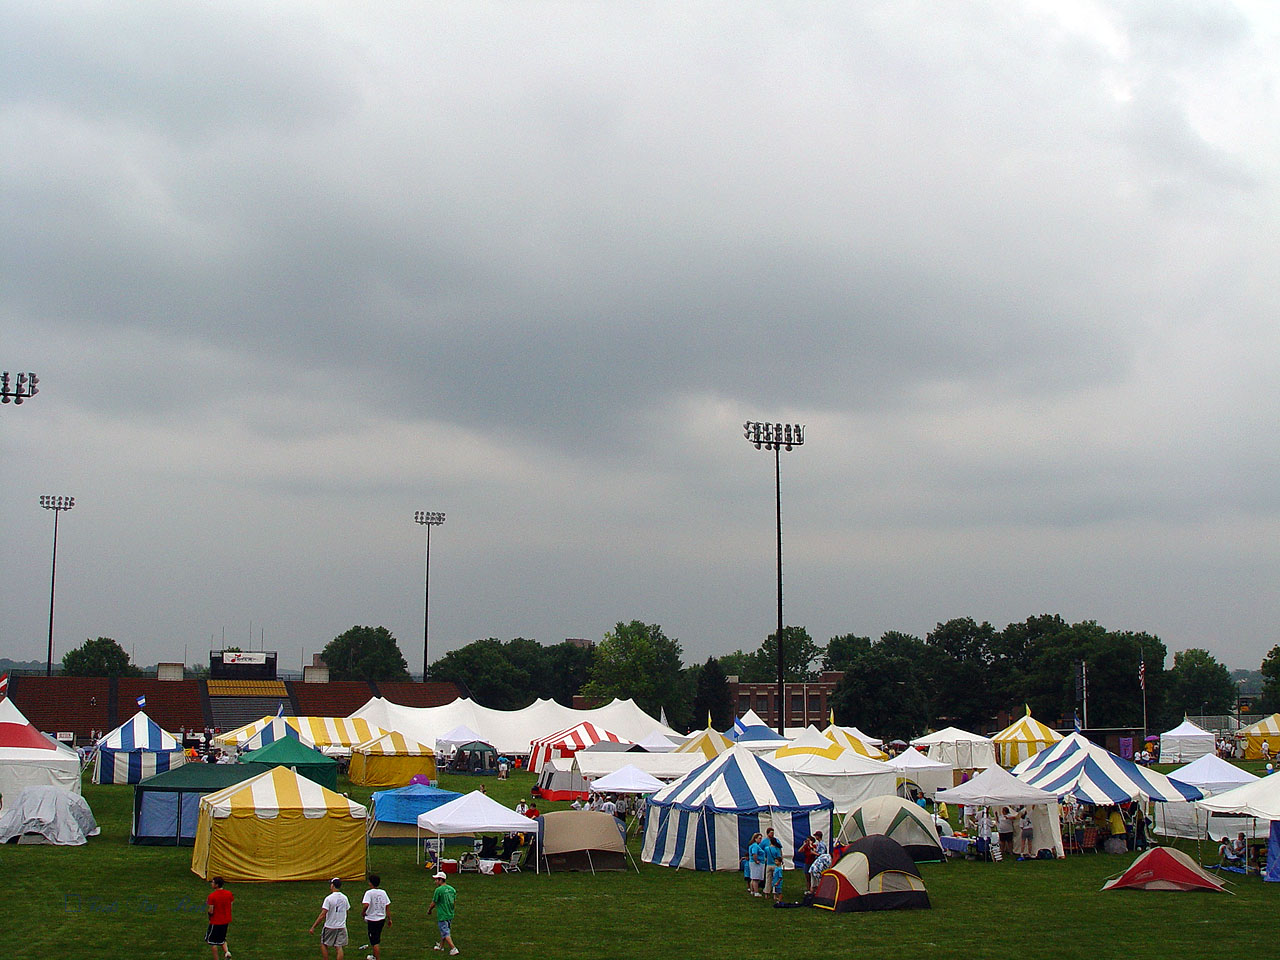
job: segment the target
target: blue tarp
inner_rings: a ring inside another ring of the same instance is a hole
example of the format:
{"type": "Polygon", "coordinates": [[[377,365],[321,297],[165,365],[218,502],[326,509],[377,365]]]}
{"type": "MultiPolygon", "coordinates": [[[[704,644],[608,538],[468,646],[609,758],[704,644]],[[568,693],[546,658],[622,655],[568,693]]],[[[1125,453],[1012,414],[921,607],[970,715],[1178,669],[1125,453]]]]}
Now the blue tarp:
{"type": "Polygon", "coordinates": [[[459,797],[463,794],[422,784],[411,784],[399,788],[374,792],[372,797],[374,820],[384,822],[416,825],[418,815],[459,797]]]}

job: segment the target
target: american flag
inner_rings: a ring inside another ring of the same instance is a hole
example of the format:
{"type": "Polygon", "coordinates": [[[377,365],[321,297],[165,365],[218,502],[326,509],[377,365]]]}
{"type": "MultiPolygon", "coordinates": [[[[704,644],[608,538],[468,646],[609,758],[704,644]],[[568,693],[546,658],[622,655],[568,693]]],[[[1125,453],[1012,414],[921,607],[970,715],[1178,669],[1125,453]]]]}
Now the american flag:
{"type": "Polygon", "coordinates": [[[1140,684],[1140,688],[1145,691],[1145,660],[1140,660],[1139,676],[1140,684]]]}

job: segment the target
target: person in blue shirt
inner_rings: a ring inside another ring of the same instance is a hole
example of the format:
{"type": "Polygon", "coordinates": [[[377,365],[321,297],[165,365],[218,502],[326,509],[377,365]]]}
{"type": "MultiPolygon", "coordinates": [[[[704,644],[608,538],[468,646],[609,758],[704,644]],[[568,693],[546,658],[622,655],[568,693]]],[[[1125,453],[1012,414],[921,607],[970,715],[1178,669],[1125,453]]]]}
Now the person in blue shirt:
{"type": "Polygon", "coordinates": [[[775,903],[782,903],[782,890],[784,875],[783,858],[779,855],[775,855],[774,868],[772,879],[772,890],[775,903]]]}
{"type": "Polygon", "coordinates": [[[749,891],[752,896],[758,897],[762,895],[760,891],[760,884],[763,878],[764,868],[761,851],[762,834],[756,833],[752,837],[746,854],[744,868],[748,881],[749,891]]]}

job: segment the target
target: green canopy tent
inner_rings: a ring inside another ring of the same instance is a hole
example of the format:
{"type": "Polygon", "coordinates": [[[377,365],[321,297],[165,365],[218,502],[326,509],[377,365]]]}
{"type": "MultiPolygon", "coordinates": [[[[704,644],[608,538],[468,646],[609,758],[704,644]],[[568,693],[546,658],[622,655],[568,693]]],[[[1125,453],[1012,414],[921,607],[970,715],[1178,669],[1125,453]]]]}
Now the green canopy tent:
{"type": "Polygon", "coordinates": [[[147,778],[135,785],[130,843],[144,845],[192,845],[198,820],[200,797],[248,779],[251,774],[243,766],[230,764],[187,763],[173,769],[147,778]]]}
{"type": "Polygon", "coordinates": [[[291,738],[286,737],[277,740],[259,749],[242,755],[238,762],[249,769],[251,775],[256,775],[278,766],[294,769],[299,774],[331,790],[337,791],[337,762],[291,738]]]}

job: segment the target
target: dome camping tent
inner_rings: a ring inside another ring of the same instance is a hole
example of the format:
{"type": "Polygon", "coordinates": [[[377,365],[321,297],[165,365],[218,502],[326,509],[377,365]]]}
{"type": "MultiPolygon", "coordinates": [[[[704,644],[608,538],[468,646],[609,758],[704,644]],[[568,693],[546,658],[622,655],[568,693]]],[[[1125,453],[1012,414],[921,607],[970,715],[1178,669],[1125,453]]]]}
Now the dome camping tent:
{"type": "Polygon", "coordinates": [[[253,778],[200,799],[200,811],[191,860],[192,871],[206,881],[217,875],[231,881],[273,881],[361,879],[365,876],[366,858],[365,830],[366,808],[285,767],[274,767],[253,778]]]}
{"type": "Polygon", "coordinates": [[[935,824],[929,814],[917,804],[896,796],[872,798],[854,809],[844,820],[838,836],[839,842],[849,842],[873,835],[884,835],[895,841],[917,862],[943,860],[944,854],[935,824]]]}
{"type": "Polygon", "coordinates": [[[701,870],[738,870],[744,838],[772,826],[783,850],[784,863],[789,869],[804,839],[818,829],[829,835],[833,803],[747,750],[736,745],[652,796],[647,804],[642,859],[655,864],[701,870]]]}
{"type": "Polygon", "coordinates": [[[1161,763],[1185,763],[1206,755],[1213,754],[1216,746],[1215,735],[1184,718],[1183,722],[1174,728],[1161,734],[1159,758],[1161,763]]]}
{"type": "Polygon", "coordinates": [[[883,835],[870,835],[854,841],[839,860],[821,874],[813,896],[814,906],[838,912],[929,908],[930,904],[926,889],[915,862],[900,844],[883,835]]]}
{"type": "Polygon", "coordinates": [[[22,788],[29,786],[57,786],[77,794],[81,792],[80,760],[77,752],[46,736],[34,727],[8,697],[0,698],[0,805],[8,805],[16,802],[22,788]]]}
{"type": "Polygon", "coordinates": [[[1061,740],[1063,735],[1032,717],[1028,707],[1027,713],[991,738],[996,747],[1000,766],[1011,768],[1061,740]]]}
{"type": "Polygon", "coordinates": [[[93,782],[99,784],[135,784],[149,777],[183,765],[186,759],[182,745],[143,712],[139,711],[130,719],[100,739],[95,750],[95,765],[93,782]]]}
{"type": "Polygon", "coordinates": [[[1109,880],[1103,885],[1102,890],[1129,889],[1186,892],[1204,891],[1213,892],[1226,892],[1221,881],[1209,874],[1186,853],[1172,848],[1156,846],[1139,855],[1122,874],[1109,880]]]}
{"type": "Polygon", "coordinates": [[[844,814],[870,797],[895,794],[898,773],[886,764],[847,749],[829,739],[812,726],[802,731],[795,740],[780,747],[764,758],[774,766],[833,801],[835,812],[844,814]]]}

